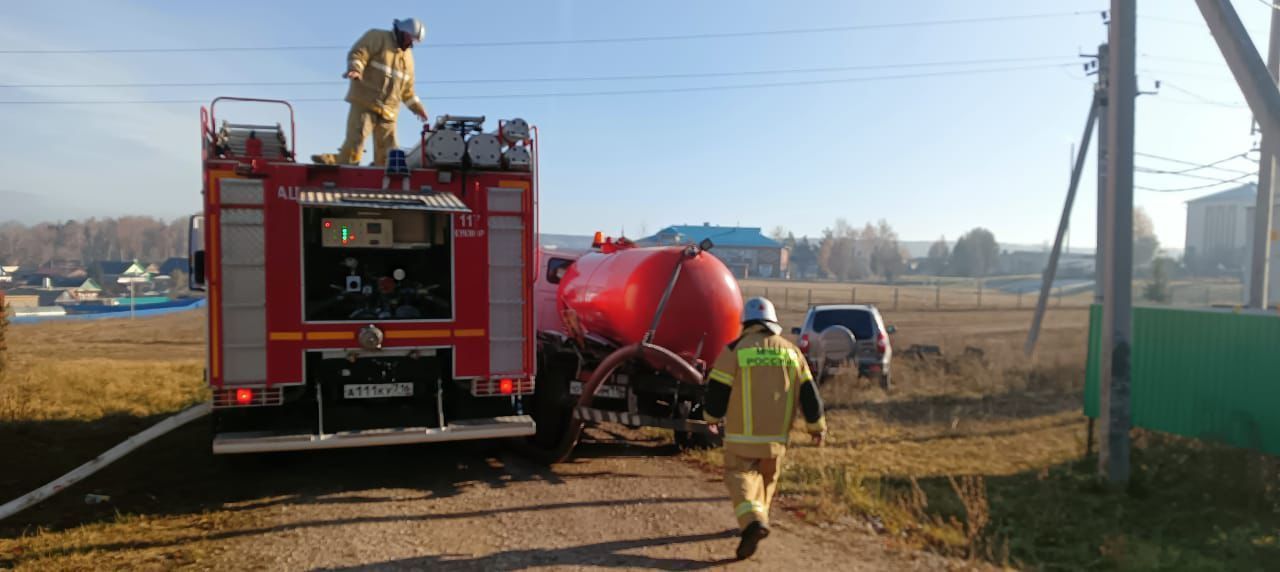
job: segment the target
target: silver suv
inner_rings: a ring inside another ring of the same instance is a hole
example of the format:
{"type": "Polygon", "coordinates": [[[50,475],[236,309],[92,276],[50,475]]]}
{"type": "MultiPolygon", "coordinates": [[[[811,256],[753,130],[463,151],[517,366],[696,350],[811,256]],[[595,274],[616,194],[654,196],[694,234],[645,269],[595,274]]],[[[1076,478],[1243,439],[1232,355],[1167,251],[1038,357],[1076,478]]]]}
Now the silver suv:
{"type": "Polygon", "coordinates": [[[892,326],[886,326],[880,313],[874,306],[853,304],[817,305],[810,308],[802,326],[791,330],[813,373],[820,383],[844,368],[857,367],[858,376],[876,380],[881,388],[887,391],[891,385],[890,367],[892,352],[890,336],[896,329],[892,326]]]}

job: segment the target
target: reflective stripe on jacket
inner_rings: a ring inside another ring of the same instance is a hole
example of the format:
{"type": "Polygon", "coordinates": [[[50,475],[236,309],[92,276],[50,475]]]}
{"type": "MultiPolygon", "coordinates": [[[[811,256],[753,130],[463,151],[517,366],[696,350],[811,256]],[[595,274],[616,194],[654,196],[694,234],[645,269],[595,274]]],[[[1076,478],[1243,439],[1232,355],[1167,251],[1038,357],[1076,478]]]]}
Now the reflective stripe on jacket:
{"type": "Polygon", "coordinates": [[[393,31],[373,29],[365,33],[353,46],[348,55],[347,70],[361,72],[360,80],[351,80],[346,102],[362,106],[377,113],[385,120],[395,121],[399,106],[402,102],[416,113],[425,113],[425,109],[414,91],[415,70],[412,50],[400,49],[393,31]]]}
{"type": "MultiPolygon", "coordinates": [[[[749,326],[739,340],[721,353],[708,376],[710,381],[730,387],[727,406],[708,403],[705,416],[712,421],[717,420],[712,412],[724,411],[725,449],[742,456],[756,458],[780,456],[785,450],[796,411],[801,408],[801,389],[811,393],[811,399],[816,399],[816,388],[807,364],[798,349],[782,336],[776,335],[763,326],[749,326]]],[[[803,412],[809,431],[826,430],[819,399],[814,411],[803,412]]],[[[709,397],[722,392],[711,389],[709,397]]]]}

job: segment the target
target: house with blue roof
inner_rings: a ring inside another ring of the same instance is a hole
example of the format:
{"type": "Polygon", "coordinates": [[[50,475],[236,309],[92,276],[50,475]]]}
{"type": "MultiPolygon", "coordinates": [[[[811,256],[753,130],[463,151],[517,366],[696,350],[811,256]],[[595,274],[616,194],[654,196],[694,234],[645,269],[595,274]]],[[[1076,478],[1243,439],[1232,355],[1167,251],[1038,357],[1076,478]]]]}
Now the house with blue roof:
{"type": "Polygon", "coordinates": [[[781,278],[787,276],[788,252],[783,244],[764,235],[760,227],[736,227],[716,226],[704,223],[700,225],[673,225],[662,229],[653,235],[635,241],[642,246],[698,244],[705,239],[710,239],[714,245],[711,253],[716,256],[739,278],[781,278]]]}

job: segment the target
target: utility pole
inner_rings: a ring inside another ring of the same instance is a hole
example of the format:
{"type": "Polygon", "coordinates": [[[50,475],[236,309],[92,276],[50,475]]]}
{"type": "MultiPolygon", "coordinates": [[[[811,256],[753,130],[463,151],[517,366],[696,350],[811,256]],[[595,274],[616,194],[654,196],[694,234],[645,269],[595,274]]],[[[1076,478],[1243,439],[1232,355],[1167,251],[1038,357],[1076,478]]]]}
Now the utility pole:
{"type": "MultiPolygon", "coordinates": [[[[1280,133],[1263,129],[1261,141],[1261,156],[1255,208],[1254,231],[1251,265],[1249,307],[1261,309],[1268,307],[1269,286],[1273,227],[1275,220],[1274,206],[1277,145],[1280,133]]],[[[1272,8],[1271,13],[1271,23],[1267,65],[1272,83],[1276,83],[1280,73],[1280,9],[1272,8]]]]}
{"type": "MultiPolygon", "coordinates": [[[[1096,218],[1094,303],[1100,305],[1103,301],[1103,270],[1107,263],[1105,256],[1106,248],[1105,224],[1107,176],[1108,100],[1107,82],[1109,71],[1109,48],[1107,43],[1099,44],[1097,56],[1097,80],[1095,90],[1098,108],[1097,123],[1097,152],[1096,167],[1097,171],[1096,198],[1096,218]]],[[[1099,373],[1105,375],[1106,369],[1099,373]]]]}
{"type": "Polygon", "coordinates": [[[1112,0],[1108,44],[1112,50],[1108,78],[1108,138],[1106,234],[1107,260],[1103,307],[1103,345],[1112,350],[1103,356],[1103,366],[1110,371],[1110,378],[1100,389],[1100,413],[1105,437],[1100,440],[1099,470],[1114,487],[1126,484],[1130,476],[1130,368],[1132,329],[1133,188],[1135,108],[1137,94],[1136,75],[1136,0],[1112,0]]]}
{"type": "MultiPolygon", "coordinates": [[[[1064,236],[1069,228],[1071,212],[1093,131],[1098,111],[1097,97],[1091,103],[1081,139],[1081,144],[1072,166],[1068,191],[1054,242],[1047,265],[1042,275],[1042,283],[1033,319],[1024,347],[1024,355],[1029,356],[1033,355],[1051,292],[1064,240],[1064,236]]],[[[981,299],[981,290],[979,290],[979,306],[981,299]]]]}

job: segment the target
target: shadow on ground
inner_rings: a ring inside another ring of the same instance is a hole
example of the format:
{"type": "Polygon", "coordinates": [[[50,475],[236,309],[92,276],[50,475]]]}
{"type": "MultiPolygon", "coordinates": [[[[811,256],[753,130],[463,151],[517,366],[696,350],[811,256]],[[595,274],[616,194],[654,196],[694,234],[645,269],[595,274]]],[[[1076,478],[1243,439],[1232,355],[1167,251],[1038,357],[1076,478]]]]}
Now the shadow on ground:
{"type": "Polygon", "coordinates": [[[722,567],[734,561],[729,559],[706,561],[678,558],[664,558],[623,552],[651,547],[711,541],[737,537],[736,529],[717,533],[605,542],[555,549],[534,549],[505,551],[481,557],[430,556],[382,562],[352,567],[325,569],[337,571],[356,571],[398,569],[425,570],[447,569],[460,570],[509,571],[556,565],[588,565],[605,568],[647,568],[669,570],[698,570],[722,567]]]}
{"type": "MultiPolygon", "coordinates": [[[[90,523],[115,520],[117,513],[157,516],[197,514],[208,511],[242,511],[273,506],[329,504],[337,506],[388,501],[386,490],[396,490],[396,499],[444,498],[460,494],[464,487],[480,486],[500,489],[519,482],[540,481],[559,486],[568,480],[627,477],[617,472],[558,472],[520,456],[497,442],[465,442],[255,455],[212,456],[209,421],[203,418],[165,435],[58,495],[0,523],[0,538],[12,538],[39,528],[56,531],[90,523]],[[109,495],[109,502],[91,505],[84,500],[88,493],[109,495]]],[[[0,471],[0,501],[6,501],[39,487],[163,418],[117,415],[89,422],[53,421],[0,424],[0,448],[19,470],[0,471]]],[[[659,438],[634,440],[583,441],[574,458],[670,455],[675,449],[659,438]]],[[[234,535],[261,533],[265,530],[230,531],[234,535]]]]}

